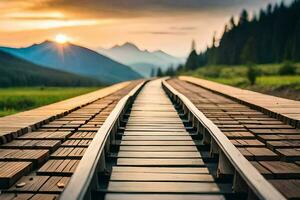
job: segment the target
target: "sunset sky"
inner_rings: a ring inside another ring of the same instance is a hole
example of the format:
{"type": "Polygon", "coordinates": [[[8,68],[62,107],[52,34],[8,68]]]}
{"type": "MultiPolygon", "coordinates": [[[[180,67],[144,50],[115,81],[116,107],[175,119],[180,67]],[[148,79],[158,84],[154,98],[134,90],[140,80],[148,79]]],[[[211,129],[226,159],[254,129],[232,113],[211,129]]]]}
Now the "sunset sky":
{"type": "MultiPolygon", "coordinates": [[[[95,49],[98,47],[109,47],[129,41],[134,43],[143,49],[155,50],[160,49],[177,56],[186,56],[190,50],[192,38],[196,40],[198,50],[202,50],[211,43],[212,36],[216,30],[218,35],[222,33],[224,26],[232,15],[237,16],[244,7],[249,11],[258,13],[260,8],[265,8],[268,3],[272,3],[281,2],[278,0],[0,0],[0,45],[19,47],[41,42],[47,39],[53,39],[59,34],[63,34],[68,36],[72,42],[95,49]]],[[[286,0],[285,3],[289,3],[293,0],[286,0]]]]}

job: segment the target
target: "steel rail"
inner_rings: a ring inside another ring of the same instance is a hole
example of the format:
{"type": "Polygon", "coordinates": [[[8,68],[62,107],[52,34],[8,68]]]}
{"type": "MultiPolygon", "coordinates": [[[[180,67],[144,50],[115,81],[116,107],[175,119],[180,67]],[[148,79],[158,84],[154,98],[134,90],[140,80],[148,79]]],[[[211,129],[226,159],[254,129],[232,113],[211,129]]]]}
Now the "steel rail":
{"type": "Polygon", "coordinates": [[[254,195],[260,199],[269,200],[282,200],[286,199],[274,186],[263,177],[260,173],[240,152],[212,121],[207,118],[202,112],[198,110],[196,106],[186,97],[180,93],[171,86],[164,80],[162,83],[164,89],[171,99],[181,105],[191,121],[196,124],[197,130],[201,130],[201,131],[209,134],[211,138],[211,147],[218,148],[218,149],[213,151],[219,153],[219,166],[222,165],[221,168],[230,168],[229,171],[233,170],[235,184],[234,188],[240,191],[246,192],[250,195],[254,195]],[[247,188],[245,191],[245,183],[247,188]],[[249,193],[249,188],[251,189],[249,193]]]}
{"type": "Polygon", "coordinates": [[[121,118],[130,102],[132,102],[137,94],[146,82],[146,80],[137,86],[119,101],[113,110],[107,118],[101,127],[98,131],[96,135],[87,149],[84,155],[80,161],[75,171],[65,189],[61,195],[59,199],[62,200],[76,200],[91,199],[92,191],[99,189],[98,182],[98,174],[101,172],[105,173],[107,171],[106,166],[105,158],[109,151],[111,143],[115,142],[115,135],[117,131],[121,118]]]}

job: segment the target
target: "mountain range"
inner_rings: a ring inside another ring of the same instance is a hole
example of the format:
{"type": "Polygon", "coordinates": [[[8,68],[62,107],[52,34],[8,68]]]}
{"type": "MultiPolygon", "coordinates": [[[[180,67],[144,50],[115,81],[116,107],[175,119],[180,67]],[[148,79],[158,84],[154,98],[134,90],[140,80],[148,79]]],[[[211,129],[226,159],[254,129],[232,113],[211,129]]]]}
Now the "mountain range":
{"type": "Polygon", "coordinates": [[[142,76],[138,73],[129,67],[113,60],[94,51],[87,48],[70,43],[60,44],[50,41],[45,41],[39,44],[35,44],[24,48],[20,48],[0,47],[0,49],[15,56],[31,62],[35,64],[43,67],[50,68],[67,72],[87,77],[98,80],[104,83],[110,84],[122,81],[130,80],[142,78],[142,76]]]}
{"type": "Polygon", "coordinates": [[[66,72],[61,71],[40,66],[31,62],[25,60],[17,57],[1,50],[0,51],[0,87],[25,86],[96,86],[101,85],[100,81],[91,79],[91,78],[84,77],[66,72]]]}
{"type": "Polygon", "coordinates": [[[160,67],[164,72],[171,66],[176,67],[180,64],[184,62],[184,58],[179,58],[168,54],[160,50],[156,51],[140,50],[136,45],[132,43],[127,42],[122,45],[116,45],[109,49],[99,48],[98,52],[115,60],[123,64],[127,65],[144,76],[149,77],[152,71],[156,71],[160,67]]]}

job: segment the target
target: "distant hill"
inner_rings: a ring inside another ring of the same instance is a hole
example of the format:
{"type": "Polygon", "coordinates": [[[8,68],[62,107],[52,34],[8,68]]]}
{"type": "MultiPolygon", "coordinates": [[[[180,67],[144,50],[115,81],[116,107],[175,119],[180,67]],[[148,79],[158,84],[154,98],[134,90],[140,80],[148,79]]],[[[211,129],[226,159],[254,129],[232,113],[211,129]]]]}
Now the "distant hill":
{"type": "Polygon", "coordinates": [[[156,70],[160,67],[164,71],[172,65],[176,68],[178,64],[184,63],[184,60],[180,58],[172,56],[160,50],[158,51],[151,52],[147,50],[141,50],[135,45],[128,42],[122,45],[117,45],[109,49],[98,48],[98,52],[100,53],[129,66],[141,74],[149,76],[152,68],[156,70]],[[147,65],[150,69],[146,68],[147,65]]]}
{"type": "Polygon", "coordinates": [[[158,69],[157,66],[149,63],[133,63],[135,64],[131,64],[130,67],[134,70],[138,72],[145,77],[150,77],[152,72],[154,72],[154,75],[156,75],[158,69]]]}
{"type": "Polygon", "coordinates": [[[80,75],[93,78],[106,83],[112,83],[129,80],[142,78],[142,76],[127,66],[117,62],[96,52],[86,48],[76,45],[69,43],[63,44],[59,44],[55,42],[50,41],[46,41],[39,44],[35,44],[31,46],[24,48],[16,48],[0,47],[1,49],[14,55],[39,65],[80,75]]]}
{"type": "Polygon", "coordinates": [[[19,58],[1,50],[0,51],[0,87],[21,86],[93,86],[100,85],[99,81],[73,74],[43,67],[37,65],[23,59],[19,58]]]}

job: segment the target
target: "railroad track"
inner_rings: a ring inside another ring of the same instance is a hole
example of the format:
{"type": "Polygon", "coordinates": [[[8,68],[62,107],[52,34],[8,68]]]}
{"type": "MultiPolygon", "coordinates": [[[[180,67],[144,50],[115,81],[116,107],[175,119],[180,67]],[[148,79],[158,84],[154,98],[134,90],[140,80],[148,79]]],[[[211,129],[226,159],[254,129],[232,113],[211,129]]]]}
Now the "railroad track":
{"type": "Polygon", "coordinates": [[[47,199],[51,200],[56,199],[65,187],[70,179],[83,155],[98,131],[119,100],[140,83],[138,82],[127,83],[110,87],[85,95],[33,110],[3,118],[0,121],[1,138],[0,143],[0,199],[11,200],[47,199]]]}
{"type": "MultiPolygon", "coordinates": [[[[87,162],[81,163],[66,189],[62,194],[61,199],[226,199],[244,199],[254,197],[265,199],[285,199],[282,195],[252,166],[223,134],[198,111],[188,99],[183,97],[182,102],[189,113],[181,112],[180,106],[174,106],[166,94],[178,96],[170,86],[164,83],[165,92],[159,79],[146,84],[135,98],[128,97],[127,102],[120,102],[118,121],[106,121],[108,126],[102,126],[99,132],[99,140],[94,139],[95,147],[100,146],[99,151],[95,153],[95,160],[90,160],[89,168],[87,162]],[[210,152],[211,147],[203,142],[201,134],[211,135],[216,141],[213,146],[214,151],[218,150],[220,154],[219,159],[210,152]],[[227,172],[234,172],[233,177],[227,172]],[[196,126],[196,118],[200,120],[196,126]],[[121,124],[120,128],[116,128],[117,124],[121,124]],[[116,139],[112,142],[108,137],[116,139]],[[110,148],[113,143],[114,148],[110,148]],[[101,157],[98,152],[102,152],[101,157]],[[187,114],[188,118],[184,119],[187,114]]],[[[113,113],[111,118],[116,118],[117,114],[113,113]]]]}
{"type": "Polygon", "coordinates": [[[0,146],[0,168],[5,169],[11,174],[0,172],[0,181],[3,193],[0,199],[47,199],[59,198],[64,200],[75,199],[174,199],[299,199],[299,164],[296,158],[278,153],[287,148],[267,137],[271,135],[271,139],[285,133],[295,138],[299,130],[265,114],[233,100],[193,84],[176,79],[166,80],[159,79],[146,82],[135,82],[117,92],[89,104],[32,132],[26,134],[0,146]],[[20,148],[33,151],[30,155],[39,151],[48,151],[46,156],[39,155],[31,159],[21,159],[22,156],[7,159],[3,159],[1,154],[4,150],[8,153],[20,148]],[[13,170],[9,170],[13,166],[18,166],[13,170]]]}

